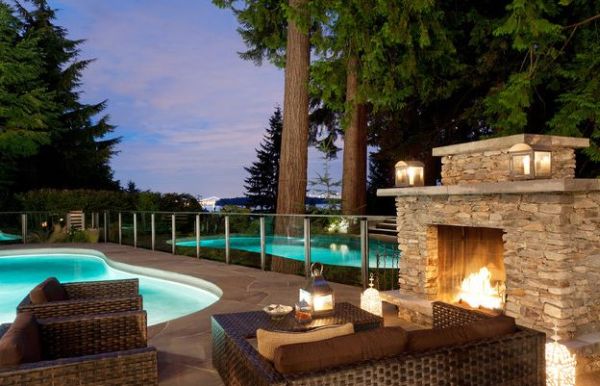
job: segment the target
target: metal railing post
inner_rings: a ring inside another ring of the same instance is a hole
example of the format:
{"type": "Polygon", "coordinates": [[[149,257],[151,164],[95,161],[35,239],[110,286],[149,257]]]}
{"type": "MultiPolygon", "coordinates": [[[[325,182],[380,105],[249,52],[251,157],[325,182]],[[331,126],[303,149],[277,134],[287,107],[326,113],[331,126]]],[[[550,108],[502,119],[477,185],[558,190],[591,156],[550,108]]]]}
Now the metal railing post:
{"type": "Polygon", "coordinates": [[[103,216],[103,228],[104,242],[107,243],[108,241],[108,212],[106,211],[104,211],[103,216]]]}
{"type": "Polygon", "coordinates": [[[118,214],[118,230],[119,228],[118,235],[118,239],[120,246],[122,243],[122,214],[120,211],[118,214]]]}
{"type": "Polygon", "coordinates": [[[311,273],[310,267],[311,265],[311,228],[310,230],[311,222],[310,217],[304,217],[304,246],[305,268],[305,274],[306,278],[309,278],[311,273]]]}
{"type": "Polygon", "coordinates": [[[197,214],[195,220],[196,227],[195,227],[196,247],[196,257],[200,259],[200,216],[201,215],[197,214]]]}
{"type": "Polygon", "coordinates": [[[176,255],[176,218],[175,214],[172,214],[171,218],[172,236],[172,254],[176,255]]]}
{"type": "Polygon", "coordinates": [[[369,271],[369,247],[368,224],[368,220],[364,218],[360,220],[360,233],[361,271],[361,280],[363,288],[367,288],[369,280],[368,281],[369,271]]]}
{"type": "Polygon", "coordinates": [[[133,247],[136,248],[137,248],[137,214],[135,211],[133,214],[133,247]]]}
{"type": "Polygon", "coordinates": [[[26,244],[27,234],[27,215],[28,214],[25,213],[21,214],[21,220],[22,230],[21,228],[22,234],[22,238],[23,244],[26,244]]]}
{"type": "Polygon", "coordinates": [[[266,237],[265,222],[265,218],[261,216],[259,220],[260,236],[261,266],[262,271],[266,270],[266,237]]]}
{"type": "Polygon", "coordinates": [[[230,258],[230,221],[229,216],[225,216],[225,260],[226,264],[230,264],[231,263],[230,258]]]}
{"type": "Polygon", "coordinates": [[[155,248],[156,235],[155,222],[155,215],[153,212],[151,215],[151,248],[154,252],[155,248]]]}

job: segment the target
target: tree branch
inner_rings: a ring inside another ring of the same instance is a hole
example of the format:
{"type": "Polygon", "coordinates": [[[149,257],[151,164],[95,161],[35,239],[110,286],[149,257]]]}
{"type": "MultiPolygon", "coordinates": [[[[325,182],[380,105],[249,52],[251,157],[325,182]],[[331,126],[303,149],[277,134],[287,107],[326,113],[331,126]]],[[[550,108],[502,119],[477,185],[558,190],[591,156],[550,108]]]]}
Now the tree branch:
{"type": "Polygon", "coordinates": [[[577,23],[562,27],[564,28],[562,29],[567,29],[581,26],[582,25],[586,24],[600,18],[600,14],[598,14],[584,20],[577,23]]]}

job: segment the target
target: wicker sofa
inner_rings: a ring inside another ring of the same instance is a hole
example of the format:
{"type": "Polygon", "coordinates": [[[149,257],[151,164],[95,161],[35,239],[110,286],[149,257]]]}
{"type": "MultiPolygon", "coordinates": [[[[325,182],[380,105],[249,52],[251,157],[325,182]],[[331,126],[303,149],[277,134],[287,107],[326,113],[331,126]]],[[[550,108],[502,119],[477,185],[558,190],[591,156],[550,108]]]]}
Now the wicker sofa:
{"type": "MultiPolygon", "coordinates": [[[[456,346],[446,347],[419,353],[403,353],[397,356],[376,360],[365,361],[309,373],[281,374],[274,368],[273,364],[260,355],[243,334],[236,333],[236,329],[231,326],[224,328],[214,318],[212,322],[213,342],[213,364],[226,385],[378,385],[412,386],[417,385],[478,385],[545,386],[545,363],[544,354],[545,334],[521,326],[512,334],[475,341],[456,346]]],[[[465,325],[491,316],[438,301],[433,306],[434,329],[465,325]]]]}
{"type": "MultiPolygon", "coordinates": [[[[0,386],[25,385],[50,385],[55,386],[86,385],[156,385],[158,381],[156,348],[147,346],[146,311],[130,312],[67,318],[38,319],[41,342],[42,361],[7,367],[0,367],[0,386]]],[[[0,339],[6,332],[11,324],[0,325],[0,339]]]]}
{"type": "Polygon", "coordinates": [[[69,300],[32,304],[29,294],[24,298],[17,307],[17,312],[31,312],[38,318],[45,318],[64,317],[110,313],[142,310],[142,298],[139,294],[139,279],[124,279],[122,280],[96,281],[67,283],[61,283],[62,288],[66,291],[69,300]]]}

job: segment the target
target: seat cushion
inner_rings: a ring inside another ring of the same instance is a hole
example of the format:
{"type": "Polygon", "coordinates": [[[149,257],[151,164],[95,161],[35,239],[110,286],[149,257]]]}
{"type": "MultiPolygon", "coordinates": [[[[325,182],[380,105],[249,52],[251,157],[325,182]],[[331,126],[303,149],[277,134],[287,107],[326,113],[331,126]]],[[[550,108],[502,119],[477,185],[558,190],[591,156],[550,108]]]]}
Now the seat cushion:
{"type": "Polygon", "coordinates": [[[354,333],[354,328],[352,323],[347,323],[343,325],[335,325],[322,327],[306,332],[289,332],[269,331],[262,329],[258,329],[256,333],[258,350],[260,354],[269,360],[273,361],[276,348],[285,345],[307,342],[312,342],[354,333]]]}
{"type": "Polygon", "coordinates": [[[41,351],[41,341],[39,329],[36,319],[32,313],[19,313],[15,320],[0,340],[0,367],[15,366],[24,363],[40,361],[42,358],[41,351]]]}
{"type": "Polygon", "coordinates": [[[29,295],[30,299],[33,304],[40,304],[48,302],[68,300],[68,296],[66,292],[62,286],[59,282],[55,277],[50,277],[32,289],[29,295]]]}
{"type": "Polygon", "coordinates": [[[384,327],[319,341],[284,345],[277,348],[275,352],[274,366],[281,374],[315,371],[337,366],[345,365],[368,360],[375,360],[398,355],[404,351],[407,341],[407,332],[400,327],[384,327]]]}
{"type": "Polygon", "coordinates": [[[516,326],[514,318],[501,315],[492,318],[488,318],[462,326],[439,329],[432,329],[409,331],[408,336],[407,351],[416,352],[426,351],[448,346],[460,345],[471,341],[509,334],[516,331],[516,326]]]}

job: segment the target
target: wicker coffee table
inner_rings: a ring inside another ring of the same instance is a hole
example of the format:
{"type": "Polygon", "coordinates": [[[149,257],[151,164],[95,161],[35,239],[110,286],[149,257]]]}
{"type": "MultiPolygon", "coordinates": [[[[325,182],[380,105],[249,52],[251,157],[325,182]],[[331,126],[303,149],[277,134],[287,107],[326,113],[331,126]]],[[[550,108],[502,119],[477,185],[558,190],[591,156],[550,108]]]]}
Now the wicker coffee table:
{"type": "Polygon", "coordinates": [[[255,311],[225,314],[220,314],[212,316],[213,322],[219,325],[225,330],[227,334],[234,335],[245,338],[252,338],[256,336],[256,330],[260,328],[265,330],[292,331],[296,332],[305,331],[318,327],[338,324],[353,323],[355,331],[362,331],[383,326],[383,319],[349,303],[337,303],[333,314],[329,316],[314,318],[312,322],[307,324],[303,324],[296,322],[293,311],[281,320],[272,320],[270,316],[263,311],[255,311]]]}

